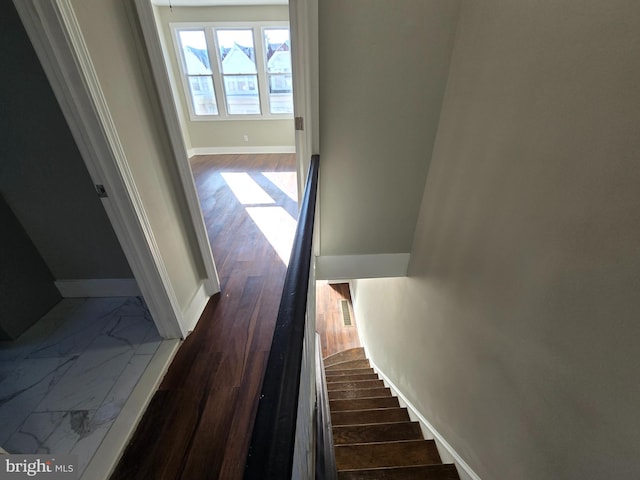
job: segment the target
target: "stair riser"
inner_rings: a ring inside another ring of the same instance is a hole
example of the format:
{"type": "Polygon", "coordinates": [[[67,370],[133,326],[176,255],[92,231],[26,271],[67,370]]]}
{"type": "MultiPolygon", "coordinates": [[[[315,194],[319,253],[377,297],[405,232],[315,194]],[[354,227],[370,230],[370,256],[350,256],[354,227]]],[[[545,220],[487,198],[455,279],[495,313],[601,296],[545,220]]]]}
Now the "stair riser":
{"type": "Polygon", "coordinates": [[[372,380],[356,381],[349,382],[349,381],[341,382],[332,382],[327,384],[328,391],[341,390],[365,389],[374,388],[384,388],[384,381],[377,379],[372,380]]]}
{"type": "Polygon", "coordinates": [[[329,403],[330,411],[332,412],[354,410],[362,410],[388,408],[398,408],[400,407],[398,399],[395,397],[381,397],[377,398],[355,399],[345,399],[331,400],[329,403]]]}
{"type": "Polygon", "coordinates": [[[328,396],[329,400],[342,399],[371,398],[374,397],[388,397],[392,396],[389,388],[374,388],[372,389],[348,390],[329,391],[328,396]]]}
{"type": "Polygon", "coordinates": [[[339,411],[331,413],[331,417],[332,425],[336,426],[341,425],[354,425],[378,423],[385,423],[410,421],[408,413],[405,408],[386,408],[384,409],[361,410],[355,411],[339,411]]]}
{"type": "Polygon", "coordinates": [[[441,463],[434,441],[420,440],[416,441],[347,445],[339,445],[335,446],[336,465],[338,470],[363,469],[382,467],[421,465],[437,464],[441,463]]]}
{"type": "Polygon", "coordinates": [[[366,368],[370,368],[369,360],[365,359],[360,360],[353,360],[339,363],[326,367],[325,366],[325,371],[329,371],[349,369],[366,368]]]}
{"type": "Polygon", "coordinates": [[[401,467],[381,468],[369,470],[360,470],[344,471],[338,472],[338,480],[460,480],[455,467],[452,463],[451,464],[436,465],[405,467],[401,467]]]}
{"type": "Polygon", "coordinates": [[[336,370],[330,371],[332,370],[325,370],[325,374],[327,381],[331,381],[334,379],[339,378],[346,375],[354,375],[371,374],[375,374],[374,369],[370,367],[368,368],[346,369],[336,370]]]}
{"type": "Polygon", "coordinates": [[[366,374],[344,375],[337,375],[331,376],[327,378],[327,384],[329,385],[336,382],[354,382],[358,381],[379,380],[378,375],[372,373],[370,374],[366,374]]]}
{"type": "Polygon", "coordinates": [[[421,440],[423,439],[419,424],[416,422],[391,423],[369,425],[339,426],[333,427],[333,433],[334,445],[339,445],[382,442],[413,440],[421,440]]]}
{"type": "Polygon", "coordinates": [[[337,353],[329,356],[323,359],[325,367],[333,365],[337,363],[341,363],[346,361],[366,359],[363,347],[359,347],[337,353]]]}

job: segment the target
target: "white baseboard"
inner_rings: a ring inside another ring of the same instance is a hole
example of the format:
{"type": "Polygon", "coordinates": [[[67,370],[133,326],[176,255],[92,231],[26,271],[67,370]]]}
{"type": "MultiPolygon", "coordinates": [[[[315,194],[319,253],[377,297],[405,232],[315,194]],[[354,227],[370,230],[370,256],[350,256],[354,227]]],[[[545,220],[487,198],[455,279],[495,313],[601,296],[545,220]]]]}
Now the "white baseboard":
{"type": "Polygon", "coordinates": [[[205,147],[191,148],[186,151],[189,158],[195,155],[235,154],[258,154],[281,153],[295,153],[295,146],[233,146],[229,147],[205,147]]]}
{"type": "Polygon", "coordinates": [[[111,475],[153,396],[156,391],[181,343],[178,339],[170,339],[162,341],[146,369],[109,430],[81,476],[81,480],[107,480],[111,475]]]}
{"type": "Polygon", "coordinates": [[[189,304],[183,313],[184,324],[188,333],[194,330],[195,327],[211,296],[207,294],[207,289],[205,283],[202,283],[192,298],[189,304]]]}
{"type": "Polygon", "coordinates": [[[346,255],[332,256],[322,255],[316,258],[316,278],[327,280],[345,280],[367,278],[401,277],[406,276],[410,255],[409,253],[391,254],[355,255],[346,255]]]}
{"type": "Polygon", "coordinates": [[[461,480],[482,480],[455,450],[438,431],[426,418],[402,393],[396,386],[375,363],[371,358],[365,345],[365,352],[372,366],[392,392],[392,394],[398,397],[401,406],[406,407],[411,419],[419,422],[425,438],[434,440],[443,463],[455,463],[459,476],[461,480]]]}
{"type": "Polygon", "coordinates": [[[92,297],[109,297],[132,296],[140,296],[141,292],[135,279],[72,279],[68,280],[57,280],[54,282],[63,298],[92,297]]]}

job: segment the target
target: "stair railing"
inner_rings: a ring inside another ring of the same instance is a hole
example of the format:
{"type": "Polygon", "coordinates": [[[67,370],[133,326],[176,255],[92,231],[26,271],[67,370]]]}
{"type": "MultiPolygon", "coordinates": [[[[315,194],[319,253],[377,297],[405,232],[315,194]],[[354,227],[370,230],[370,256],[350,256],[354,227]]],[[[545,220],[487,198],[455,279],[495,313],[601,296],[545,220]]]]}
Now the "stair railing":
{"type": "Polygon", "coordinates": [[[328,392],[320,338],[319,334],[316,333],[316,386],[317,398],[316,421],[316,443],[315,480],[337,480],[337,471],[335,459],[335,455],[328,392]]]}
{"type": "Polygon", "coordinates": [[[319,163],[319,155],[313,155],[311,161],[301,205],[290,259],[284,283],[283,291],[269,356],[266,368],[244,474],[244,480],[268,480],[309,479],[314,477],[314,423],[316,398],[315,373],[315,278],[313,272],[313,234],[319,163]]]}

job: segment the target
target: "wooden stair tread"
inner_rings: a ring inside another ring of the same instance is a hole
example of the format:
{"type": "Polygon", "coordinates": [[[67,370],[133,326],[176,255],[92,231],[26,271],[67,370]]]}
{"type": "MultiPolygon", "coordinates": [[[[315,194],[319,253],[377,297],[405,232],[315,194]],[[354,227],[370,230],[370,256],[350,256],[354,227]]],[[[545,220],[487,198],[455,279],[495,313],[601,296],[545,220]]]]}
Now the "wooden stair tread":
{"type": "Polygon", "coordinates": [[[339,390],[346,390],[368,388],[384,388],[384,382],[379,379],[374,379],[370,380],[346,381],[338,381],[332,382],[327,384],[328,391],[339,390]]]}
{"type": "Polygon", "coordinates": [[[369,359],[358,359],[356,360],[350,360],[337,363],[329,366],[325,366],[325,371],[330,371],[350,369],[365,368],[370,368],[369,359]]]}
{"type": "Polygon", "coordinates": [[[347,470],[368,468],[402,466],[440,464],[441,460],[434,441],[430,440],[410,440],[379,443],[369,443],[342,445],[334,445],[337,470],[347,470]]]}
{"type": "Polygon", "coordinates": [[[375,409],[344,411],[336,411],[331,413],[331,417],[332,425],[358,425],[376,423],[383,423],[409,421],[409,416],[406,408],[384,408],[382,409],[375,409]]]}
{"type": "Polygon", "coordinates": [[[354,348],[348,349],[328,356],[323,359],[323,362],[325,367],[329,366],[346,361],[355,360],[366,359],[365,353],[363,347],[358,347],[354,348]]]}
{"type": "Polygon", "coordinates": [[[330,411],[333,412],[349,410],[365,410],[387,408],[398,408],[400,407],[398,399],[395,397],[374,397],[370,398],[350,399],[342,399],[330,400],[329,403],[330,411]]]}
{"type": "Polygon", "coordinates": [[[356,368],[333,370],[325,370],[325,375],[328,382],[333,380],[335,378],[346,375],[354,375],[371,374],[375,374],[374,368],[370,367],[363,368],[356,368]]]}
{"type": "Polygon", "coordinates": [[[455,465],[451,464],[439,464],[437,465],[426,465],[403,467],[384,467],[372,469],[345,470],[338,472],[338,480],[459,480],[455,465]]]}
{"type": "Polygon", "coordinates": [[[334,375],[329,376],[327,379],[327,385],[338,382],[350,382],[372,380],[378,380],[379,378],[377,374],[373,373],[362,373],[358,374],[334,375]]]}
{"type": "Polygon", "coordinates": [[[382,442],[408,440],[422,440],[423,436],[418,422],[395,422],[391,423],[382,423],[362,425],[333,426],[333,437],[335,445],[382,442]]]}
{"type": "Polygon", "coordinates": [[[389,388],[384,387],[382,388],[367,388],[355,390],[338,390],[328,391],[328,396],[329,400],[338,399],[347,399],[364,398],[392,396],[391,392],[389,388]]]}

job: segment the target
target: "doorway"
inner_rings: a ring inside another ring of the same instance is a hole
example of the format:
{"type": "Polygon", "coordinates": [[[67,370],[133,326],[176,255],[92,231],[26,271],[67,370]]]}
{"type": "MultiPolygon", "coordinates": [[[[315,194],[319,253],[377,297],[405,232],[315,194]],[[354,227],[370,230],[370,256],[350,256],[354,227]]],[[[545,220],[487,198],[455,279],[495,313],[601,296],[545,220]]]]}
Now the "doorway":
{"type": "MultiPolygon", "coordinates": [[[[293,111],[293,77],[291,65],[291,35],[289,31],[289,5],[280,1],[267,2],[263,5],[223,5],[191,6],[154,0],[137,0],[136,4],[168,126],[175,156],[185,189],[194,191],[188,200],[192,215],[200,217],[207,226],[207,247],[212,240],[211,221],[207,221],[206,201],[195,193],[192,163],[197,162],[202,170],[205,156],[244,155],[293,155],[296,151],[293,111]]],[[[221,178],[233,188],[255,190],[260,188],[247,172],[242,176],[237,171],[221,178]]],[[[273,226],[290,225],[281,214],[269,219],[262,214],[252,219],[260,226],[269,221],[273,226]]],[[[292,174],[298,187],[302,182],[295,177],[300,167],[286,173],[288,183],[292,174]]],[[[277,187],[282,184],[284,172],[277,172],[278,180],[268,179],[277,187]]],[[[266,236],[269,228],[260,227],[266,236]]],[[[268,177],[261,174],[259,178],[264,181],[268,177]]]]}

